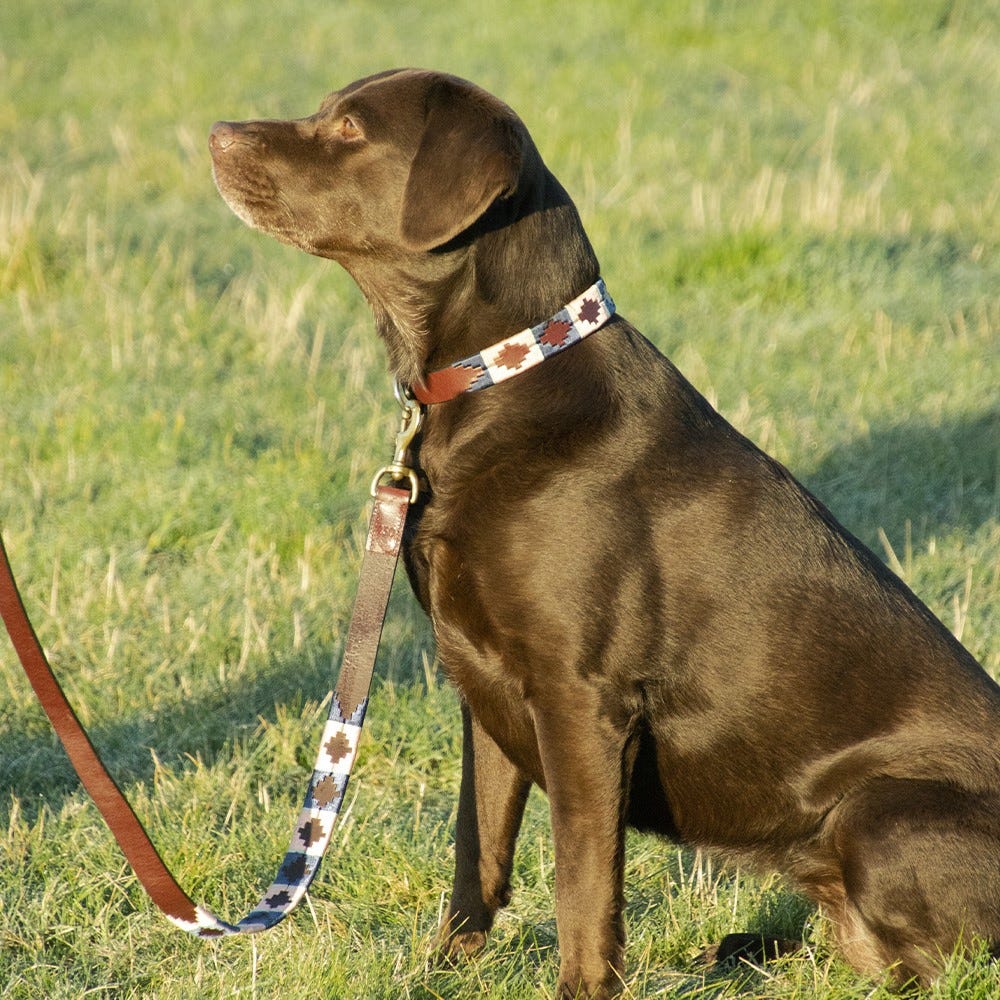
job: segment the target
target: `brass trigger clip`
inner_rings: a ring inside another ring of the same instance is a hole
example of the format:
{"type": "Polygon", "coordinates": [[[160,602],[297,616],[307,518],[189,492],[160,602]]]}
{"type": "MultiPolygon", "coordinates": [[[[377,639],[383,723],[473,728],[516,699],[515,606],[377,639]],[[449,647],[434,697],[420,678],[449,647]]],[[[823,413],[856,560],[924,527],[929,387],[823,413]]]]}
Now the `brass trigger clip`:
{"type": "Polygon", "coordinates": [[[410,504],[416,503],[419,493],[419,484],[417,472],[409,465],[409,448],[423,422],[423,408],[410,391],[408,387],[397,379],[394,383],[394,396],[402,411],[400,427],[395,438],[395,449],[392,462],[380,468],[373,478],[370,492],[373,498],[382,479],[388,476],[395,482],[407,479],[410,489],[410,504]]]}

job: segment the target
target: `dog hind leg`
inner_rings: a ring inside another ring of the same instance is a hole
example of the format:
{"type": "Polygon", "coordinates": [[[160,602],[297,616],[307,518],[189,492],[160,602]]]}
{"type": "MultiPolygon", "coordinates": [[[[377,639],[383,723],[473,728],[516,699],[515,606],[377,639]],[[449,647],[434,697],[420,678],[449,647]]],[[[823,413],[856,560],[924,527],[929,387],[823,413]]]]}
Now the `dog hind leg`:
{"type": "Polygon", "coordinates": [[[934,780],[878,778],[839,805],[833,829],[833,843],[841,862],[846,899],[838,920],[834,913],[839,942],[849,962],[869,974],[876,963],[888,968],[900,983],[915,979],[926,985],[939,973],[945,959],[959,947],[967,947],[979,940],[995,947],[1000,943],[1000,802],[993,798],[934,780]]]}

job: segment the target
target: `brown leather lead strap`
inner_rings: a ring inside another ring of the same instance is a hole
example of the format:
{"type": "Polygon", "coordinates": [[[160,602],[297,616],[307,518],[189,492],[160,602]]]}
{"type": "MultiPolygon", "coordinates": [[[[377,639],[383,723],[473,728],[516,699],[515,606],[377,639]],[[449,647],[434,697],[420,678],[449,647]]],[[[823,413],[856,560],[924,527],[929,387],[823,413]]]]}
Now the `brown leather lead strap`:
{"type": "Polygon", "coordinates": [[[6,551],[0,537],[0,612],[30,683],[64,747],[77,774],[108,824],[137,876],[157,906],[170,915],[194,921],[196,908],[172,877],[127,801],[108,773],[54,676],[28,617],[15,583],[6,551]]]}
{"type": "Polygon", "coordinates": [[[366,543],[366,565],[360,576],[354,611],[349,626],[335,693],[343,718],[350,719],[367,697],[374,663],[385,617],[386,604],[400,549],[404,524],[410,500],[410,492],[380,485],[375,494],[384,496],[372,511],[366,543]],[[386,496],[394,498],[394,503],[385,503],[386,496]]]}
{"type": "Polygon", "coordinates": [[[178,926],[202,937],[258,932],[275,925],[299,903],[318,868],[339,812],[356,749],[411,495],[409,491],[380,485],[373,491],[375,498],[356,601],[348,631],[343,660],[313,775],[288,851],[275,879],[256,908],[236,925],[220,920],[203,907],[196,907],[170,874],[136,815],[105,768],[57,682],[28,617],[13,576],[5,548],[0,537],[0,612],[27,676],[83,784],[100,811],[143,886],[157,906],[178,926]]]}

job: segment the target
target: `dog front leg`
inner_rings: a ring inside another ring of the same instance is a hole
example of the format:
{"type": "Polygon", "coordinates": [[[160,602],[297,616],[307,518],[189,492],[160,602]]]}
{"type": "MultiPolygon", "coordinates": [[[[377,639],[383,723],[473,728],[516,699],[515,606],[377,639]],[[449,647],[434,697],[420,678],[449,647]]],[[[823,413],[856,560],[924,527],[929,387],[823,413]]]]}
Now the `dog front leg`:
{"type": "Polygon", "coordinates": [[[456,827],[455,878],[450,904],[439,933],[439,951],[448,959],[472,953],[482,947],[497,910],[509,903],[514,848],[531,782],[505,755],[463,704],[463,742],[462,775],[456,827]]]}
{"type": "Polygon", "coordinates": [[[620,993],[624,960],[624,826],[628,741],[627,734],[610,724],[597,706],[589,706],[577,694],[547,712],[535,710],[534,716],[550,808],[555,849],[555,878],[557,925],[560,955],[559,997],[600,1000],[620,993]]]}

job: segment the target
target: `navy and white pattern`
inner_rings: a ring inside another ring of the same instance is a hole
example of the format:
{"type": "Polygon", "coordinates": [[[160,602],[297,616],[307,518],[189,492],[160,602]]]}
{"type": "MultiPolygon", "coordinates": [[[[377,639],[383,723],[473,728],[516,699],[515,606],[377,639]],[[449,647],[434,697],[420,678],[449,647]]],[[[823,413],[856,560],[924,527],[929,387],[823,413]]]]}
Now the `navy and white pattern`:
{"type": "Polygon", "coordinates": [[[235,924],[225,922],[203,907],[197,907],[195,923],[169,916],[173,923],[184,930],[201,937],[215,937],[264,931],[276,925],[298,905],[316,874],[334,830],[356,754],[367,703],[366,697],[348,720],[342,716],[339,701],[334,696],[304,804],[296,822],[288,850],[274,880],[252,912],[235,924]]]}
{"type": "Polygon", "coordinates": [[[412,385],[413,394],[423,403],[443,402],[465,392],[477,391],[499,383],[525,371],[578,342],[605,325],[615,313],[615,305],[601,278],[597,282],[553,316],[533,327],[520,332],[476,354],[430,374],[422,382],[412,385]]]}
{"type": "MultiPolygon", "coordinates": [[[[185,907],[181,915],[163,908],[170,920],[181,929],[204,938],[259,932],[273,927],[296,908],[319,870],[320,863],[334,832],[357,751],[367,705],[374,664],[411,497],[409,490],[380,485],[376,490],[355,606],[351,617],[341,665],[304,803],[295,823],[289,848],[274,880],[254,909],[236,924],[229,924],[200,906],[185,907]],[[377,628],[373,628],[375,612],[378,618],[377,628]]],[[[411,416],[405,411],[402,426],[407,428],[411,416]]]]}

